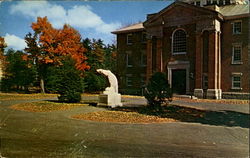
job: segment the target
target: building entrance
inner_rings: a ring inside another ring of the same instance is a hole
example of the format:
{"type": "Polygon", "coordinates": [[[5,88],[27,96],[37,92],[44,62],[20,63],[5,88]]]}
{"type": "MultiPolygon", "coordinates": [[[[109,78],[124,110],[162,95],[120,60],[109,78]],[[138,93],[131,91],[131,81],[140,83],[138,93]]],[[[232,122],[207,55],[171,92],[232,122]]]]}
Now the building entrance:
{"type": "Polygon", "coordinates": [[[172,87],[173,93],[178,94],[186,94],[186,69],[173,69],[172,72],[172,87]]]}

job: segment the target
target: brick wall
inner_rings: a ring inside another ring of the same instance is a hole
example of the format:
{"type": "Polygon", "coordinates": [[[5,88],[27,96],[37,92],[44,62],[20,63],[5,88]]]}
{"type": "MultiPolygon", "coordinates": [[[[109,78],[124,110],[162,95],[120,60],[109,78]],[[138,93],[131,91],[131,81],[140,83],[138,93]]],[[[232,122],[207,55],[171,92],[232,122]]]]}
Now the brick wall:
{"type": "Polygon", "coordinates": [[[118,34],[117,37],[117,46],[118,50],[117,65],[117,74],[120,92],[122,93],[133,94],[141,94],[141,82],[142,74],[146,75],[146,66],[142,66],[141,61],[141,51],[145,51],[146,54],[146,40],[144,43],[142,40],[142,31],[137,31],[139,32],[126,33],[118,34]],[[126,62],[126,52],[129,52],[127,51],[131,52],[132,62],[132,67],[127,67],[126,62]],[[126,85],[126,75],[129,74],[133,76],[131,76],[132,82],[132,86],[128,87],[126,85]],[[132,38],[133,42],[132,44],[127,44],[127,34],[132,34],[132,38]]]}
{"type": "Polygon", "coordinates": [[[250,74],[249,67],[248,47],[249,41],[248,37],[249,33],[249,25],[248,18],[242,18],[240,19],[235,19],[237,20],[241,20],[242,22],[242,32],[241,34],[233,35],[233,24],[234,20],[228,20],[223,23],[222,28],[222,54],[221,58],[222,62],[222,76],[222,80],[221,85],[223,93],[224,92],[249,92],[249,78],[250,74]],[[232,64],[232,47],[233,43],[242,43],[242,62],[244,63],[236,65],[232,64]],[[239,72],[243,74],[241,78],[242,90],[235,90],[231,89],[232,85],[232,72],[239,72]]]}

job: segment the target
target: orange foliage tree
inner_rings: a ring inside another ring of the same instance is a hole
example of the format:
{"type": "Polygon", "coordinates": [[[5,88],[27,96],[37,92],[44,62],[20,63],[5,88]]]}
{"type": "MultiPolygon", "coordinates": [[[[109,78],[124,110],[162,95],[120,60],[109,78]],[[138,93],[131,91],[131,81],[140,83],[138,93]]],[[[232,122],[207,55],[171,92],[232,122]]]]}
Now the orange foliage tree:
{"type": "Polygon", "coordinates": [[[70,57],[75,60],[75,65],[76,69],[83,71],[90,68],[86,63],[86,57],[84,54],[86,50],[81,43],[81,36],[77,30],[66,24],[64,25],[62,29],[57,29],[52,26],[46,17],[38,17],[36,22],[32,23],[31,27],[33,28],[34,34],[28,33],[25,38],[27,44],[27,48],[24,49],[27,53],[27,56],[24,56],[24,59],[31,60],[36,64],[38,68],[38,72],[41,80],[40,85],[43,93],[45,92],[44,87],[44,77],[47,65],[61,65],[62,63],[61,61],[65,59],[65,57],[70,57]]]}
{"type": "Polygon", "coordinates": [[[0,80],[2,76],[3,71],[2,73],[2,69],[5,64],[5,60],[3,59],[5,59],[4,54],[4,48],[8,47],[7,46],[7,44],[5,42],[4,38],[0,36],[0,80]]]}

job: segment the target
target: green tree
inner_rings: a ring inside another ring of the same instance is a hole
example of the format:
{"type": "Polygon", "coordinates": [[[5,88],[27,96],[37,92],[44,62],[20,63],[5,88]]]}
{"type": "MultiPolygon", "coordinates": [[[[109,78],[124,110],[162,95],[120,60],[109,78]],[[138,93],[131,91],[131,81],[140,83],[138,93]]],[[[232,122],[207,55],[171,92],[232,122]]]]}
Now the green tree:
{"type": "Polygon", "coordinates": [[[14,51],[13,49],[9,49],[6,54],[5,57],[5,61],[4,76],[2,80],[1,86],[2,90],[8,91],[13,89],[18,90],[25,90],[26,92],[28,91],[28,87],[34,83],[35,79],[35,71],[31,64],[28,62],[23,60],[22,58],[24,54],[22,51],[14,51]]]}
{"type": "Polygon", "coordinates": [[[103,65],[104,63],[104,68],[110,70],[115,73],[116,73],[116,59],[117,53],[115,45],[111,45],[107,44],[109,45],[105,46],[104,62],[103,65]]]}
{"type": "Polygon", "coordinates": [[[167,104],[172,101],[172,90],[169,85],[167,81],[167,78],[165,74],[160,72],[157,72],[153,74],[149,80],[149,81],[146,87],[144,95],[148,102],[148,106],[153,107],[151,108],[161,109],[161,105],[163,104],[167,104]]]}
{"type": "Polygon", "coordinates": [[[62,65],[54,66],[50,66],[47,73],[48,75],[46,79],[46,89],[51,92],[58,93],[59,95],[58,97],[59,101],[64,102],[79,102],[81,99],[81,94],[83,91],[84,87],[83,82],[81,76],[81,72],[75,68],[75,61],[68,57],[67,57],[63,60],[62,61],[62,65]]]}

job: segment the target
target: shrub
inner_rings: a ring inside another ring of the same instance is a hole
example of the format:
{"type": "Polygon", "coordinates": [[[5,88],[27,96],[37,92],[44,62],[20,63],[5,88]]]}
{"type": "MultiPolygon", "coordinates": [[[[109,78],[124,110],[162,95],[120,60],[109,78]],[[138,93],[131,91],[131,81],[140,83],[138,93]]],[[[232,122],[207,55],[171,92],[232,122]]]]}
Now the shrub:
{"type": "Polygon", "coordinates": [[[63,61],[63,65],[59,67],[54,71],[55,73],[54,84],[55,82],[54,88],[59,95],[58,98],[60,100],[58,101],[71,103],[80,102],[81,98],[81,94],[83,91],[83,84],[81,76],[80,78],[80,73],[78,69],[77,71],[73,63],[75,62],[70,59],[66,59],[68,60],[63,61]]]}
{"type": "Polygon", "coordinates": [[[148,102],[148,106],[160,109],[162,104],[167,104],[172,101],[172,91],[167,81],[166,75],[165,74],[160,72],[156,72],[156,73],[152,75],[145,89],[144,95],[148,102]]]}

